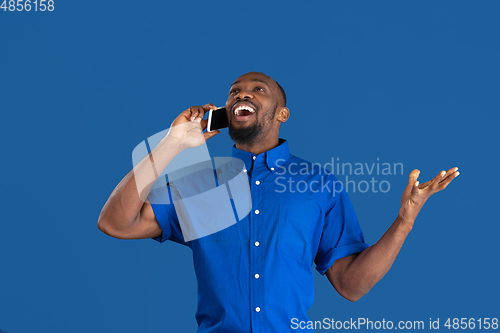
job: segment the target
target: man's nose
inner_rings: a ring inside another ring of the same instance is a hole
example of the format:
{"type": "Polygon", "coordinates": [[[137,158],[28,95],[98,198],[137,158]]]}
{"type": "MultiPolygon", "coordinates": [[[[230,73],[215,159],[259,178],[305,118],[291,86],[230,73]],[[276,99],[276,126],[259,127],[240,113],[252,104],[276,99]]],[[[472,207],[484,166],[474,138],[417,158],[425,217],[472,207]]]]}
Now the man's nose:
{"type": "Polygon", "coordinates": [[[236,94],[235,99],[246,99],[253,98],[253,94],[248,90],[246,89],[242,89],[236,94]]]}

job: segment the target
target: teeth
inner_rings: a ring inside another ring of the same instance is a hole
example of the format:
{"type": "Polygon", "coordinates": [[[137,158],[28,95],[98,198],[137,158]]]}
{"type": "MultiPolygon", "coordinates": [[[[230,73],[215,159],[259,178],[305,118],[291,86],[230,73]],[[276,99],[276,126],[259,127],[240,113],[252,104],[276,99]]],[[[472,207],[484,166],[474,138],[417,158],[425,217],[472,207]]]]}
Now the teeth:
{"type": "Polygon", "coordinates": [[[238,107],[234,110],[234,114],[237,116],[239,116],[239,111],[244,109],[245,110],[246,110],[252,113],[255,113],[255,111],[252,107],[244,106],[240,106],[238,107]]]}

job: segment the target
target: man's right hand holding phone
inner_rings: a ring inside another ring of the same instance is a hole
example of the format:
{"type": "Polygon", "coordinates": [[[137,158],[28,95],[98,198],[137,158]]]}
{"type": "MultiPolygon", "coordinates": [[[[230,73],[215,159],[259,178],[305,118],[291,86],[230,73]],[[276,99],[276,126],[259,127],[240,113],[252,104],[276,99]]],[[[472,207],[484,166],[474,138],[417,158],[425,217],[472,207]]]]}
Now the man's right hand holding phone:
{"type": "Polygon", "coordinates": [[[200,146],[208,139],[220,133],[218,130],[203,133],[207,126],[208,120],[203,118],[206,112],[218,109],[213,103],[209,103],[202,106],[193,106],[181,113],[173,122],[167,135],[169,137],[175,141],[179,149],[183,150],[189,148],[200,146]]]}

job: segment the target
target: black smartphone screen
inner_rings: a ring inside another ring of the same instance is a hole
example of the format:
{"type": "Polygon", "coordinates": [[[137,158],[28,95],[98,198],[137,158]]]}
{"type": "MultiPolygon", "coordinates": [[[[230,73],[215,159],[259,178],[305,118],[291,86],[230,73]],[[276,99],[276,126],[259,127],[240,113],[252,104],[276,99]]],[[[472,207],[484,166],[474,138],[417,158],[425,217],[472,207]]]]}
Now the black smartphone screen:
{"type": "Polygon", "coordinates": [[[225,107],[221,107],[216,110],[210,110],[209,116],[208,120],[207,131],[211,132],[212,131],[217,130],[228,127],[228,120],[225,107]]]}

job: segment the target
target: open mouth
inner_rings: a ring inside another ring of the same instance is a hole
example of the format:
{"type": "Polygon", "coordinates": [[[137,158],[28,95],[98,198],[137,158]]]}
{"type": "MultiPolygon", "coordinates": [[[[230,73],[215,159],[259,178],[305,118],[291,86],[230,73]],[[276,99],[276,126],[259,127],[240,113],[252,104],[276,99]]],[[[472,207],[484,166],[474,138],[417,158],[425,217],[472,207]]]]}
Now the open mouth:
{"type": "Polygon", "coordinates": [[[255,108],[248,103],[243,103],[239,104],[235,107],[233,107],[233,111],[234,119],[237,121],[244,121],[252,117],[255,113],[255,108]]]}

